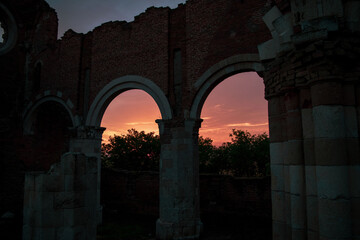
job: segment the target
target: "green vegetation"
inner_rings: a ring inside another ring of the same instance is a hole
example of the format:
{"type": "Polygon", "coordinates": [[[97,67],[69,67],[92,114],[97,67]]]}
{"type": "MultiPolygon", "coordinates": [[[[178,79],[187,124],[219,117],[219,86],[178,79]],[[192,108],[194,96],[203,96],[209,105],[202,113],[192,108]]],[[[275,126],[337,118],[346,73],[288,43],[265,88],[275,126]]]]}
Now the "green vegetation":
{"type": "MultiPolygon", "coordinates": [[[[233,129],[230,135],[232,141],[225,143],[219,147],[214,146],[212,140],[208,138],[199,137],[199,151],[200,173],[226,174],[237,176],[262,176],[269,175],[270,158],[269,149],[269,139],[266,133],[257,135],[253,135],[246,131],[238,130],[233,129]]],[[[130,170],[135,171],[159,171],[160,147],[160,138],[152,132],[151,133],[139,132],[134,129],[130,129],[126,135],[115,136],[109,138],[109,143],[102,145],[102,163],[104,168],[113,168],[130,170]]]]}

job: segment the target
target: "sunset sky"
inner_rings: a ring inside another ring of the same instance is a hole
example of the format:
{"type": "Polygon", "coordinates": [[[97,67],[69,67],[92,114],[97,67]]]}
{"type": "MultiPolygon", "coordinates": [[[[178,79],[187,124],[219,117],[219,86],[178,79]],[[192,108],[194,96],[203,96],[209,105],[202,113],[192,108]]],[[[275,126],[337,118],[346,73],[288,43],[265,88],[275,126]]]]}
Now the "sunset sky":
{"type": "MultiPolygon", "coordinates": [[[[261,78],[255,73],[242,73],[231,77],[225,80],[216,87],[211,93],[205,103],[201,116],[204,121],[200,130],[200,135],[212,138],[215,145],[219,145],[224,142],[230,141],[229,134],[232,128],[246,130],[254,134],[268,132],[267,103],[264,98],[264,86],[261,78]]],[[[58,37],[61,38],[64,32],[70,28],[77,32],[85,33],[107,21],[120,20],[133,21],[134,17],[144,11],[151,6],[167,6],[174,8],[180,3],[184,3],[184,0],[78,0],[46,0],[57,11],[59,20],[59,33],[58,37]]],[[[103,139],[108,139],[109,135],[126,133],[127,129],[134,128],[138,130],[151,131],[158,133],[158,127],[154,120],[161,118],[160,112],[154,100],[146,93],[140,90],[131,90],[121,94],[112,101],[106,111],[102,121],[102,126],[108,128],[104,133],[103,139]]]]}

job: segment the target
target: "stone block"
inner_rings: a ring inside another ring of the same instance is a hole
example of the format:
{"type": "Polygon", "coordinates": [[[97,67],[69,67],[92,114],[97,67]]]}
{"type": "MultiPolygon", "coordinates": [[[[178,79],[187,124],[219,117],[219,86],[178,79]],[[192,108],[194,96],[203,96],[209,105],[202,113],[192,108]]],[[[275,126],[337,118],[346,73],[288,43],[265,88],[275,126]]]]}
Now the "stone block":
{"type": "Polygon", "coordinates": [[[60,175],[44,175],[43,178],[44,178],[43,183],[42,191],[51,192],[59,192],[64,191],[64,176],[60,175]]]}
{"type": "Polygon", "coordinates": [[[292,230],[296,229],[304,231],[303,230],[305,229],[306,225],[306,211],[305,196],[303,195],[297,196],[299,195],[291,195],[291,222],[292,230]]]}
{"type": "Polygon", "coordinates": [[[355,106],[356,104],[355,90],[354,85],[350,84],[344,84],[343,87],[343,91],[344,105],[351,106],[355,106]]]}
{"type": "Polygon", "coordinates": [[[276,165],[272,164],[271,167],[271,189],[274,191],[284,191],[284,169],[283,165],[276,165]]]}
{"type": "Polygon", "coordinates": [[[24,194],[24,207],[35,209],[37,207],[36,203],[38,200],[38,196],[37,192],[33,191],[25,191],[24,194]]]}
{"type": "Polygon", "coordinates": [[[271,164],[276,164],[274,165],[280,164],[284,164],[284,158],[283,147],[283,143],[281,142],[273,142],[275,143],[270,143],[270,154],[271,164]]]}
{"type": "Polygon", "coordinates": [[[85,194],[84,198],[85,196],[84,202],[84,206],[91,208],[96,208],[97,204],[97,192],[95,188],[95,186],[93,190],[93,191],[88,190],[83,194],[85,194]]]}
{"type": "MultiPolygon", "coordinates": [[[[263,20],[270,31],[273,32],[275,31],[275,29],[273,25],[273,22],[277,19],[281,17],[282,15],[280,11],[277,6],[274,6],[274,7],[269,10],[271,11],[269,11],[263,16],[263,20]]],[[[274,35],[273,36],[274,38],[274,35]]]]}
{"type": "Polygon", "coordinates": [[[349,181],[348,166],[316,166],[317,184],[317,189],[319,198],[326,199],[347,199],[350,197],[349,190],[349,181]]]}
{"type": "Polygon", "coordinates": [[[300,195],[305,196],[305,178],[304,173],[305,175],[304,166],[298,165],[296,166],[292,165],[290,166],[289,167],[290,187],[290,193],[296,195],[300,195]]]}
{"type": "Polygon", "coordinates": [[[286,125],[283,125],[283,122],[285,122],[285,118],[281,116],[272,116],[274,117],[269,117],[269,130],[270,140],[272,143],[275,142],[283,142],[285,138],[282,136],[284,135],[283,132],[286,125]]]}
{"type": "MultiPolygon", "coordinates": [[[[54,228],[63,226],[64,218],[64,214],[63,210],[43,210],[37,213],[38,214],[40,215],[40,220],[41,224],[40,227],[43,228],[54,228]]],[[[52,239],[54,238],[49,238],[52,239]]]]}
{"type": "Polygon", "coordinates": [[[64,178],[64,191],[69,192],[75,191],[74,190],[75,179],[74,175],[65,175],[64,178]]]}
{"type": "Polygon", "coordinates": [[[344,103],[343,96],[343,90],[342,86],[340,82],[322,82],[317,84],[316,84],[311,87],[311,92],[312,102],[313,106],[326,105],[341,105],[344,103]]]}
{"type": "Polygon", "coordinates": [[[351,200],[351,204],[352,222],[352,228],[353,236],[356,236],[360,237],[360,198],[354,198],[352,199],[351,200]]]}
{"type": "Polygon", "coordinates": [[[87,159],[86,172],[89,173],[98,173],[98,161],[100,160],[94,157],[91,157],[87,159]]]}
{"type": "Polygon", "coordinates": [[[352,232],[351,227],[351,204],[349,200],[340,199],[334,200],[319,198],[319,235],[325,239],[351,239],[352,232]]]}
{"type": "Polygon", "coordinates": [[[345,14],[346,18],[347,26],[348,29],[354,32],[356,31],[360,31],[360,5],[359,1],[353,0],[351,1],[347,1],[345,4],[345,14]]]}
{"type": "Polygon", "coordinates": [[[290,178],[289,167],[288,165],[284,165],[284,191],[288,193],[290,192],[290,178]]]}
{"type": "Polygon", "coordinates": [[[285,222],[285,210],[284,206],[285,202],[285,196],[284,192],[276,191],[272,191],[272,219],[276,221],[283,222],[285,222]]]}
{"type": "Polygon", "coordinates": [[[56,228],[52,227],[48,227],[50,228],[41,228],[40,233],[41,238],[38,238],[44,240],[50,239],[48,240],[53,239],[55,239],[56,235],[56,228]]]}
{"type": "Polygon", "coordinates": [[[274,221],[273,219],[272,225],[273,239],[280,240],[285,240],[289,239],[286,235],[286,227],[287,227],[285,222],[279,221],[274,221]]]}
{"type": "Polygon", "coordinates": [[[24,224],[23,227],[22,240],[32,240],[33,238],[33,231],[32,227],[26,224],[24,224]]]}
{"type": "Polygon", "coordinates": [[[314,140],[312,139],[306,139],[303,141],[304,155],[304,161],[306,166],[311,166],[315,165],[315,155],[314,144],[314,140]]]}
{"type": "Polygon", "coordinates": [[[310,88],[301,88],[299,94],[300,101],[299,105],[301,109],[305,109],[312,108],[311,93],[311,92],[310,88]]]}
{"type": "Polygon", "coordinates": [[[302,140],[290,140],[288,141],[283,143],[284,160],[284,164],[291,165],[302,165],[304,164],[303,147],[302,140]]]}
{"type": "Polygon", "coordinates": [[[359,136],[358,122],[356,108],[351,106],[346,106],[344,107],[345,121],[345,126],[346,136],[349,138],[358,138],[359,136]]]}
{"type": "Polygon", "coordinates": [[[68,153],[64,155],[63,156],[61,161],[61,165],[63,172],[64,175],[75,175],[75,156],[70,153],[68,153]]]}
{"type": "Polygon", "coordinates": [[[77,156],[76,154],[75,163],[75,172],[76,176],[78,176],[86,174],[87,170],[86,168],[86,164],[87,158],[86,159],[85,155],[79,154],[77,156]]]}
{"type": "Polygon", "coordinates": [[[279,97],[273,97],[268,100],[268,113],[270,117],[280,115],[285,112],[285,108],[283,100],[283,98],[279,97]]]}
{"type": "Polygon", "coordinates": [[[303,133],[302,124],[301,113],[299,110],[295,110],[293,111],[287,112],[286,122],[287,130],[287,139],[289,140],[302,139],[302,131],[303,133]]]}
{"type": "Polygon", "coordinates": [[[85,203],[84,198],[84,192],[62,192],[58,193],[55,193],[54,206],[55,209],[68,209],[75,208],[84,207],[85,203]]]}
{"type": "Polygon", "coordinates": [[[92,218],[95,222],[95,218],[94,214],[92,215],[89,214],[89,210],[91,209],[84,207],[80,208],[68,209],[64,209],[64,220],[63,225],[67,227],[71,226],[71,227],[79,225],[86,225],[88,221],[90,221],[92,218]]]}
{"type": "Polygon", "coordinates": [[[346,139],[346,143],[348,160],[349,165],[360,165],[360,146],[358,137],[353,139],[346,139]]]}
{"type": "Polygon", "coordinates": [[[59,240],[66,240],[70,239],[83,240],[87,240],[86,237],[86,227],[84,226],[78,226],[74,227],[65,227],[61,229],[61,230],[57,232],[57,236],[59,240]]]}
{"type": "Polygon", "coordinates": [[[318,106],[313,108],[314,133],[316,138],[343,138],[346,136],[345,127],[344,110],[343,106],[327,106],[321,105],[323,106],[318,106]]]}
{"type": "Polygon", "coordinates": [[[307,224],[308,230],[310,230],[312,232],[318,232],[319,228],[319,224],[318,207],[318,200],[317,196],[307,196],[306,199],[306,206],[307,220],[307,224]]]}
{"type": "Polygon", "coordinates": [[[323,0],[322,7],[323,13],[324,15],[322,16],[330,16],[343,17],[344,13],[344,11],[343,4],[341,0],[323,0]]]}
{"type": "Polygon", "coordinates": [[[319,236],[318,232],[316,232],[308,230],[307,233],[307,240],[319,240],[319,236]]]}
{"type": "Polygon", "coordinates": [[[360,165],[357,165],[353,166],[349,166],[349,178],[350,190],[350,194],[352,198],[360,198],[360,165]]]}
{"type": "Polygon", "coordinates": [[[302,130],[303,138],[306,139],[310,139],[314,137],[314,130],[313,119],[312,110],[311,108],[301,109],[302,130]]]}
{"type": "Polygon", "coordinates": [[[24,190],[25,192],[30,191],[35,191],[35,178],[33,174],[29,173],[25,174],[25,179],[24,190]]]}
{"type": "Polygon", "coordinates": [[[343,103],[343,91],[341,83],[337,82],[323,82],[315,84],[311,88],[312,104],[313,106],[326,105],[342,105],[343,103]]]}
{"type": "Polygon", "coordinates": [[[52,192],[35,192],[35,197],[36,199],[34,205],[34,209],[39,210],[49,210],[53,209],[54,193],[52,192]]]}
{"type": "Polygon", "coordinates": [[[306,191],[306,195],[309,196],[316,196],[317,194],[317,186],[316,171],[316,167],[314,166],[305,166],[305,175],[306,191]]]}
{"type": "Polygon", "coordinates": [[[290,236],[291,234],[291,194],[286,192],[285,191],[284,197],[285,201],[284,202],[285,215],[285,219],[288,229],[287,228],[288,232],[287,235],[290,236]]]}
{"type": "Polygon", "coordinates": [[[299,108],[299,95],[297,91],[288,91],[290,92],[286,92],[284,97],[283,98],[283,99],[285,106],[286,111],[289,112],[300,109],[299,108]]]}
{"type": "Polygon", "coordinates": [[[32,223],[33,219],[34,209],[32,208],[30,208],[26,206],[24,206],[23,209],[23,224],[26,225],[33,226],[34,224],[32,223]]]}
{"type": "Polygon", "coordinates": [[[345,165],[348,163],[347,154],[347,148],[345,139],[335,139],[323,138],[319,138],[314,140],[314,145],[315,157],[316,165],[324,166],[328,166],[345,165]]]}
{"type": "Polygon", "coordinates": [[[307,233],[305,229],[300,229],[292,228],[291,240],[302,240],[307,239],[306,234],[307,236],[307,233]]]}

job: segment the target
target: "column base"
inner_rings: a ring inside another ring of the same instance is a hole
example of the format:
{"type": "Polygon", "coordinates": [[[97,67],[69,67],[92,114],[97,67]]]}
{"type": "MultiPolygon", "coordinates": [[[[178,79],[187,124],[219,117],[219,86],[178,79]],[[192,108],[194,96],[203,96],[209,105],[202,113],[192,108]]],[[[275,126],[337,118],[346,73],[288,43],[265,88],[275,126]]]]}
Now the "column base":
{"type": "Polygon", "coordinates": [[[193,221],[195,222],[189,223],[190,222],[184,223],[177,223],[165,222],[160,219],[158,219],[156,223],[156,236],[158,240],[198,240],[203,229],[203,225],[200,219],[193,221]]]}

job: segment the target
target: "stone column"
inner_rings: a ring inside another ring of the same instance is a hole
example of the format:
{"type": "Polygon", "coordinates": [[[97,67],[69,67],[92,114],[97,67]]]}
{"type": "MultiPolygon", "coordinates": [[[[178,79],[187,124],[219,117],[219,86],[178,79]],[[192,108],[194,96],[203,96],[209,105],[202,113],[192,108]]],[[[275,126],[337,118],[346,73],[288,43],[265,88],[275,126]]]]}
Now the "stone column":
{"type": "Polygon", "coordinates": [[[291,88],[284,94],[284,101],[286,112],[287,141],[284,144],[283,148],[285,153],[284,166],[288,171],[288,178],[285,178],[286,185],[288,186],[285,190],[285,196],[289,199],[290,207],[288,213],[290,219],[289,223],[289,236],[288,238],[301,240],[302,239],[306,239],[306,220],[305,187],[305,175],[303,151],[303,146],[302,123],[301,112],[299,106],[299,89],[291,88]]]}
{"type": "Polygon", "coordinates": [[[303,145],[305,168],[306,197],[307,231],[307,236],[309,240],[314,239],[318,239],[318,203],[317,192],[316,169],[315,161],[314,144],[314,131],[312,109],[311,98],[311,94],[310,89],[308,87],[300,89],[300,93],[301,112],[302,122],[303,145]]]}
{"type": "Polygon", "coordinates": [[[332,78],[328,77],[313,83],[311,87],[311,94],[313,107],[314,141],[314,148],[316,168],[316,176],[318,200],[319,234],[320,239],[352,239],[351,206],[349,187],[349,173],[347,149],[346,139],[347,135],[355,129],[347,129],[348,125],[345,118],[346,107],[344,107],[343,88],[340,79],[332,78]]]}
{"type": "Polygon", "coordinates": [[[286,124],[284,116],[285,112],[285,107],[283,103],[283,98],[280,96],[274,96],[268,99],[269,126],[270,144],[271,175],[272,203],[273,234],[273,239],[282,240],[288,239],[286,232],[287,226],[285,192],[286,176],[288,176],[288,171],[285,171],[284,162],[284,155],[285,155],[283,147],[286,136],[286,124]]]}
{"type": "Polygon", "coordinates": [[[161,143],[160,172],[160,217],[157,222],[156,227],[157,238],[163,240],[171,239],[175,240],[186,239],[198,239],[202,226],[200,219],[199,202],[199,169],[198,146],[198,131],[200,127],[201,120],[186,119],[180,122],[173,120],[158,120],[161,143]]]}
{"type": "Polygon", "coordinates": [[[97,186],[97,214],[98,224],[102,223],[102,207],[100,203],[100,197],[101,175],[101,148],[102,134],[105,129],[101,127],[85,126],[81,126],[74,129],[73,130],[74,137],[70,141],[70,152],[81,153],[89,157],[94,157],[97,159],[98,173],[98,178],[96,186],[97,186]]]}

